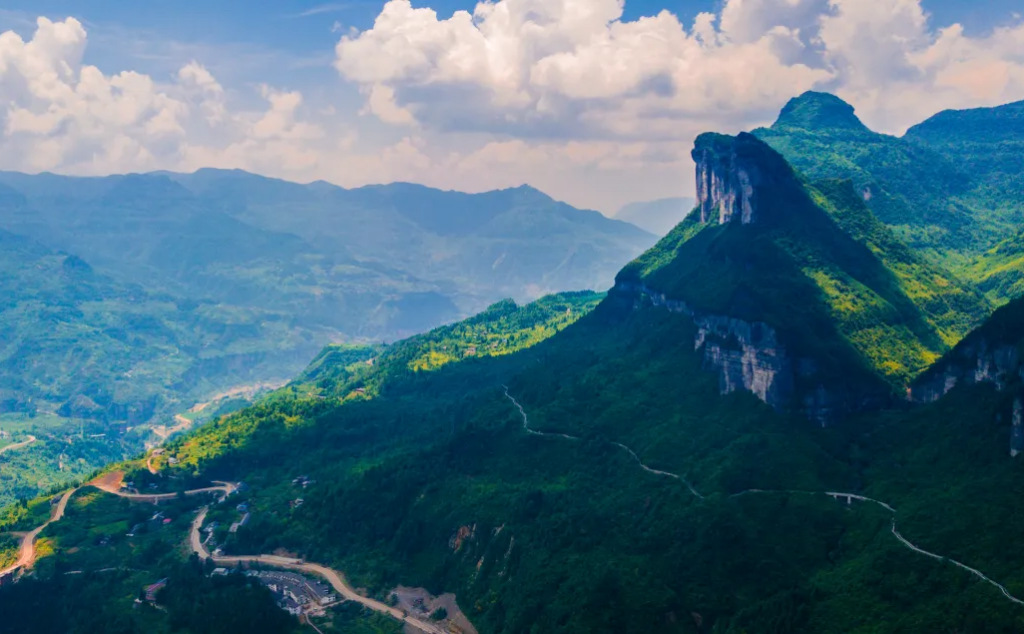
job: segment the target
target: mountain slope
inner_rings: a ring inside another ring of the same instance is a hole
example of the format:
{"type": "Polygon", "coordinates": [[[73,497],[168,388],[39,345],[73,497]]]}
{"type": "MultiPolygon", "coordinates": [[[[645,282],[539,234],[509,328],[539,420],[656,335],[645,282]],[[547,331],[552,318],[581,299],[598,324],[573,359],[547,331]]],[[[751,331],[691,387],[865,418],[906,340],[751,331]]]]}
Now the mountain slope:
{"type": "Polygon", "coordinates": [[[959,162],[974,180],[977,198],[985,201],[992,211],[1010,222],[1011,226],[1006,232],[1007,237],[985,253],[978,255],[966,270],[964,274],[997,301],[1004,301],[1024,295],[1024,238],[1019,232],[1019,226],[1024,217],[1024,123],[1024,101],[995,108],[943,112],[909,130],[905,138],[940,153],[951,160],[959,162]]]}
{"type": "Polygon", "coordinates": [[[706,134],[698,139],[694,157],[698,167],[699,212],[694,213],[661,243],[622,271],[618,286],[653,297],[657,304],[672,300],[686,304],[679,309],[699,316],[709,334],[734,340],[732,344],[714,345],[709,353],[723,369],[723,386],[757,384],[762,397],[779,407],[794,398],[815,417],[829,418],[831,409],[850,410],[881,397],[876,372],[898,388],[921,371],[988,313],[982,298],[946,278],[914,256],[875,220],[847,183],[821,183],[818,189],[806,185],[781,156],[750,134],[734,138],[706,134]],[[745,371],[729,351],[753,356],[764,368],[764,373],[745,371]],[[845,377],[849,394],[830,394],[821,387],[840,377],[845,377]]]}
{"type": "Polygon", "coordinates": [[[838,178],[851,180],[880,220],[891,227],[913,248],[930,251],[940,260],[983,246],[1007,225],[976,226],[975,211],[961,199],[970,189],[970,177],[961,167],[938,152],[899,138],[872,132],[857,119],[853,107],[831,94],[809,92],[792,100],[782,111],[772,128],[755,130],[754,134],[783,154],[795,168],[813,180],[838,178]]]}
{"type": "MultiPolygon", "coordinates": [[[[397,586],[421,585],[434,595],[449,591],[483,634],[567,633],[886,634],[939,631],[1010,632],[1024,628],[1024,551],[1017,547],[1024,517],[1015,501],[1024,493],[1024,474],[1005,452],[1012,424],[1012,396],[985,385],[962,386],[932,404],[916,407],[887,398],[915,373],[911,366],[945,350],[978,300],[914,256],[875,219],[848,181],[806,182],[769,146],[746,134],[702,136],[697,144],[699,208],[660,243],[624,269],[605,300],[589,294],[553,297],[523,308],[502,302],[478,317],[391,346],[328,348],[295,383],[262,402],[170,443],[163,455],[125,465],[133,482],[175,489],[212,480],[246,481],[243,498],[211,506],[217,518],[236,517],[242,499],[252,520],[233,533],[222,529],[211,539],[230,556],[285,552],[339,571],[383,602],[397,586]]],[[[56,534],[54,553],[39,569],[56,573],[84,560],[77,543],[56,534]]],[[[22,619],[14,593],[0,588],[0,612],[22,619]]],[[[139,555],[128,553],[115,560],[130,569],[139,555]]]]}
{"type": "Polygon", "coordinates": [[[363,265],[387,266],[442,288],[466,313],[475,312],[504,297],[530,301],[547,292],[608,287],[620,266],[656,241],[654,237],[628,224],[606,218],[597,212],[578,210],[527,186],[472,195],[401,183],[348,190],[321,183],[300,187],[243,173],[202,170],[196,174],[170,176],[204,200],[243,221],[266,230],[297,235],[327,253],[348,253],[363,265]]]}
{"type": "MultiPolygon", "coordinates": [[[[254,521],[221,545],[230,553],[257,553],[283,547],[342,570],[383,599],[397,584],[423,584],[434,594],[453,590],[480,632],[693,632],[696,624],[726,632],[874,632],[925,631],[950,626],[977,632],[1011,631],[1024,623],[1016,605],[960,569],[912,551],[891,535],[891,514],[873,504],[846,506],[814,492],[859,490],[897,505],[900,530],[930,549],[982,567],[1019,593],[1024,581],[1012,564],[995,563],[1007,549],[979,543],[961,519],[938,531],[928,525],[936,482],[902,479],[892,465],[897,459],[917,473],[930,461],[951,468],[948,480],[974,471],[993,483],[1009,475],[1004,440],[994,447],[992,431],[964,436],[952,422],[967,419],[970,431],[990,426],[990,405],[969,396],[910,413],[896,411],[828,429],[777,413],[742,390],[721,397],[719,380],[694,342],[699,327],[690,316],[655,306],[622,302],[613,295],[594,311],[547,340],[515,354],[450,363],[435,371],[414,371],[407,362],[379,365],[371,399],[342,397],[363,380],[346,372],[322,386],[329,398],[306,397],[302,385],[256,408],[231,416],[168,448],[180,465],[169,473],[242,478],[250,485],[254,521]],[[292,481],[299,476],[316,481],[299,493],[292,481]],[[925,424],[944,430],[940,436],[923,433],[925,424]],[[955,451],[956,444],[976,449],[966,456],[955,451]],[[305,499],[300,508],[288,506],[297,494],[305,499]]],[[[944,518],[971,506],[963,481],[942,497],[944,518]]],[[[1014,475],[1001,495],[1019,494],[1024,482],[1014,475]]],[[[972,507],[975,520],[987,523],[999,515],[972,507]]],[[[1020,524],[1016,517],[998,534],[1007,535],[1020,524]]]]}

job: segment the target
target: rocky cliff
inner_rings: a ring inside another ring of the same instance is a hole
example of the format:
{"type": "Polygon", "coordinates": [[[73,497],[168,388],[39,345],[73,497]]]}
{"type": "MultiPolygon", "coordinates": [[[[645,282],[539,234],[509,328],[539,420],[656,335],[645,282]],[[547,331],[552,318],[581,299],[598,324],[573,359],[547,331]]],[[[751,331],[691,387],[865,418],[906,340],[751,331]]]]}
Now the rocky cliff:
{"type": "Polygon", "coordinates": [[[697,141],[692,157],[696,164],[697,188],[697,202],[702,223],[715,222],[722,224],[735,221],[744,224],[756,222],[758,218],[757,190],[763,176],[759,165],[738,149],[739,145],[734,138],[717,135],[702,135],[697,141]]]}
{"type": "Polygon", "coordinates": [[[847,400],[825,386],[815,383],[816,364],[812,359],[795,357],[780,343],[777,331],[766,323],[746,321],[729,316],[709,314],[695,310],[684,301],[671,298],[665,294],[639,283],[620,281],[610,294],[631,305],[632,309],[659,308],[690,317],[697,328],[693,344],[695,350],[702,351],[705,369],[716,373],[719,378],[719,391],[723,395],[739,391],[750,392],[778,411],[798,410],[812,420],[825,426],[851,409],[847,400]]]}
{"type": "Polygon", "coordinates": [[[1024,451],[1024,352],[1024,299],[1018,299],[996,311],[985,324],[973,332],[915,382],[909,393],[911,400],[922,403],[934,402],[958,386],[985,383],[990,383],[1013,400],[1010,454],[1015,457],[1024,451]]]}
{"type": "Polygon", "coordinates": [[[961,346],[926,373],[911,389],[911,399],[918,402],[934,402],[958,385],[988,382],[995,384],[1000,390],[1021,377],[1021,362],[1019,350],[1015,344],[992,342],[983,337],[968,338],[961,346]]]}

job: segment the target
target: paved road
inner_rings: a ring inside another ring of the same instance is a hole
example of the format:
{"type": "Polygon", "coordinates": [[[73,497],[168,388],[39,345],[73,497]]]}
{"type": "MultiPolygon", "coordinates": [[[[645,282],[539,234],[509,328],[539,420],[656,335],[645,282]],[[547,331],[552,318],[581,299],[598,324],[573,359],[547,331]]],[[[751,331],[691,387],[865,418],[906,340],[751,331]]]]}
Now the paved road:
{"type": "MultiPolygon", "coordinates": [[[[108,481],[97,480],[89,484],[108,493],[134,501],[155,504],[162,500],[175,499],[179,493],[151,494],[138,494],[126,493],[121,490],[108,481]]],[[[229,495],[237,489],[237,484],[225,482],[214,481],[215,486],[186,491],[183,495],[190,496],[219,492],[229,495]]]]}
{"type": "Polygon", "coordinates": [[[0,449],[0,455],[6,452],[15,450],[23,448],[32,444],[37,441],[36,437],[30,435],[27,440],[20,443],[12,444],[0,449]]]}
{"type": "MultiPolygon", "coordinates": [[[[47,522],[38,527],[24,536],[20,548],[20,557],[16,563],[4,570],[0,571],[0,578],[21,568],[30,566],[35,561],[35,542],[38,536],[47,526],[61,520],[65,513],[67,505],[70,499],[79,489],[75,488],[65,492],[56,506],[47,522]]],[[[108,487],[91,484],[85,486],[93,486],[108,493],[136,501],[154,503],[162,499],[169,499],[174,497],[178,494],[137,495],[124,493],[120,491],[111,491],[108,487]]],[[[227,495],[233,492],[237,487],[235,483],[219,482],[213,482],[218,486],[186,491],[185,495],[196,495],[219,491],[227,495]]]]}
{"type": "Polygon", "coordinates": [[[217,564],[230,566],[241,563],[245,564],[258,563],[279,568],[314,574],[326,580],[344,599],[357,602],[374,611],[385,614],[430,634],[446,634],[446,630],[434,624],[406,615],[403,611],[370,598],[359,595],[348,583],[342,573],[318,564],[306,562],[299,559],[281,557],[272,555],[256,555],[221,557],[213,557],[202,542],[201,531],[208,509],[203,507],[193,522],[190,533],[190,543],[192,550],[204,559],[211,559],[217,564]]]}
{"type": "MultiPolygon", "coordinates": [[[[888,503],[858,494],[843,492],[833,492],[786,490],[771,490],[751,489],[729,496],[736,497],[761,494],[812,495],[825,495],[838,499],[856,500],[877,505],[893,514],[891,532],[901,544],[918,553],[937,560],[947,562],[970,573],[979,579],[995,587],[1009,600],[1020,605],[1024,605],[1024,601],[1014,596],[1002,585],[977,570],[962,563],[922,549],[903,537],[897,530],[896,516],[897,510],[888,503]]],[[[630,454],[644,471],[655,475],[668,477],[678,480],[687,486],[691,493],[702,500],[707,498],[701,494],[683,477],[673,473],[652,469],[645,465],[637,454],[631,448],[619,443],[611,443],[630,454]]],[[[554,436],[530,430],[526,411],[509,393],[508,387],[504,385],[505,395],[518,410],[522,417],[524,430],[532,435],[543,436],[554,436]]],[[[579,438],[558,434],[557,436],[574,440],[579,438]]]]}

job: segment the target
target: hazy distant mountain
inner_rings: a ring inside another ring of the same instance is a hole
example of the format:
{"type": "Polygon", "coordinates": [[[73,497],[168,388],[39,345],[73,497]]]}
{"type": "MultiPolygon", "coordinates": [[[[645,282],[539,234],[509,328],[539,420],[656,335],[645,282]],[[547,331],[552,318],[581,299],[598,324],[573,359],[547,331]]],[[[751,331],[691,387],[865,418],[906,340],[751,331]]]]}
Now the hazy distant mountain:
{"type": "MultiPolygon", "coordinates": [[[[328,342],[357,338],[396,339],[471,314],[500,299],[528,300],[552,291],[610,288],[617,270],[655,242],[655,237],[634,226],[561,203],[530,187],[472,195],[401,183],[347,190],[324,183],[301,185],[236,171],[203,170],[189,175],[163,173],[90,178],[0,173],[0,228],[34,243],[46,252],[74,254],[115,285],[136,287],[148,297],[162,296],[181,305],[202,306],[207,323],[231,323],[260,334],[260,343],[245,350],[274,351],[274,356],[310,355],[328,342]]],[[[16,287],[35,268],[31,261],[19,261],[3,271],[16,287]]],[[[203,358],[218,356],[233,338],[203,343],[203,358]]],[[[37,384],[48,383],[46,359],[37,359],[37,384]]],[[[45,394],[58,403],[77,395],[56,389],[45,394]]],[[[32,344],[28,331],[14,334],[32,344]]]]}
{"type": "MultiPolygon", "coordinates": [[[[84,418],[99,431],[164,423],[205,397],[225,389],[293,376],[325,345],[338,341],[398,339],[467,316],[503,299],[529,300],[554,291],[610,288],[619,269],[654,243],[657,238],[630,224],[571,207],[528,187],[472,195],[401,183],[347,190],[324,183],[301,185],[236,171],[203,170],[189,175],[161,173],[90,178],[0,173],[0,341],[0,414],[19,416],[47,412],[61,416],[44,423],[50,435],[84,418]]],[[[118,438],[78,466],[85,473],[145,436],[118,438]]],[[[35,481],[46,484],[59,463],[56,453],[35,481]]],[[[0,500],[14,490],[0,484],[0,500]]],[[[21,493],[35,493],[31,482],[21,493]]]]}
{"type": "Polygon", "coordinates": [[[681,221],[693,208],[696,201],[692,198],[670,198],[652,201],[632,203],[621,208],[615,215],[616,219],[631,223],[649,232],[659,236],[664,236],[681,221]]]}

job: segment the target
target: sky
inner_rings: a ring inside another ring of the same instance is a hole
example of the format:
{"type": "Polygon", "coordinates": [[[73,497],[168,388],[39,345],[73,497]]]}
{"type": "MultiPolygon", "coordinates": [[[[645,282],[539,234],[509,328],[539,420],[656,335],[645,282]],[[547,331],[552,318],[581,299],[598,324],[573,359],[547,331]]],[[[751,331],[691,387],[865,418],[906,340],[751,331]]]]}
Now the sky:
{"type": "Polygon", "coordinates": [[[190,171],[204,167],[236,168],[301,182],[323,179],[346,187],[403,180],[471,192],[530,184],[575,205],[612,213],[628,202],[693,194],[692,140],[703,131],[735,132],[769,124],[787,100],[809,89],[833,92],[852,103],[869,126],[895,135],[942,109],[993,106],[1024,98],[1024,8],[1019,0],[665,0],[362,0],[318,1],[185,0],[127,3],[120,0],[8,0],[0,11],[0,169],[90,175],[161,170],[190,171]]]}

